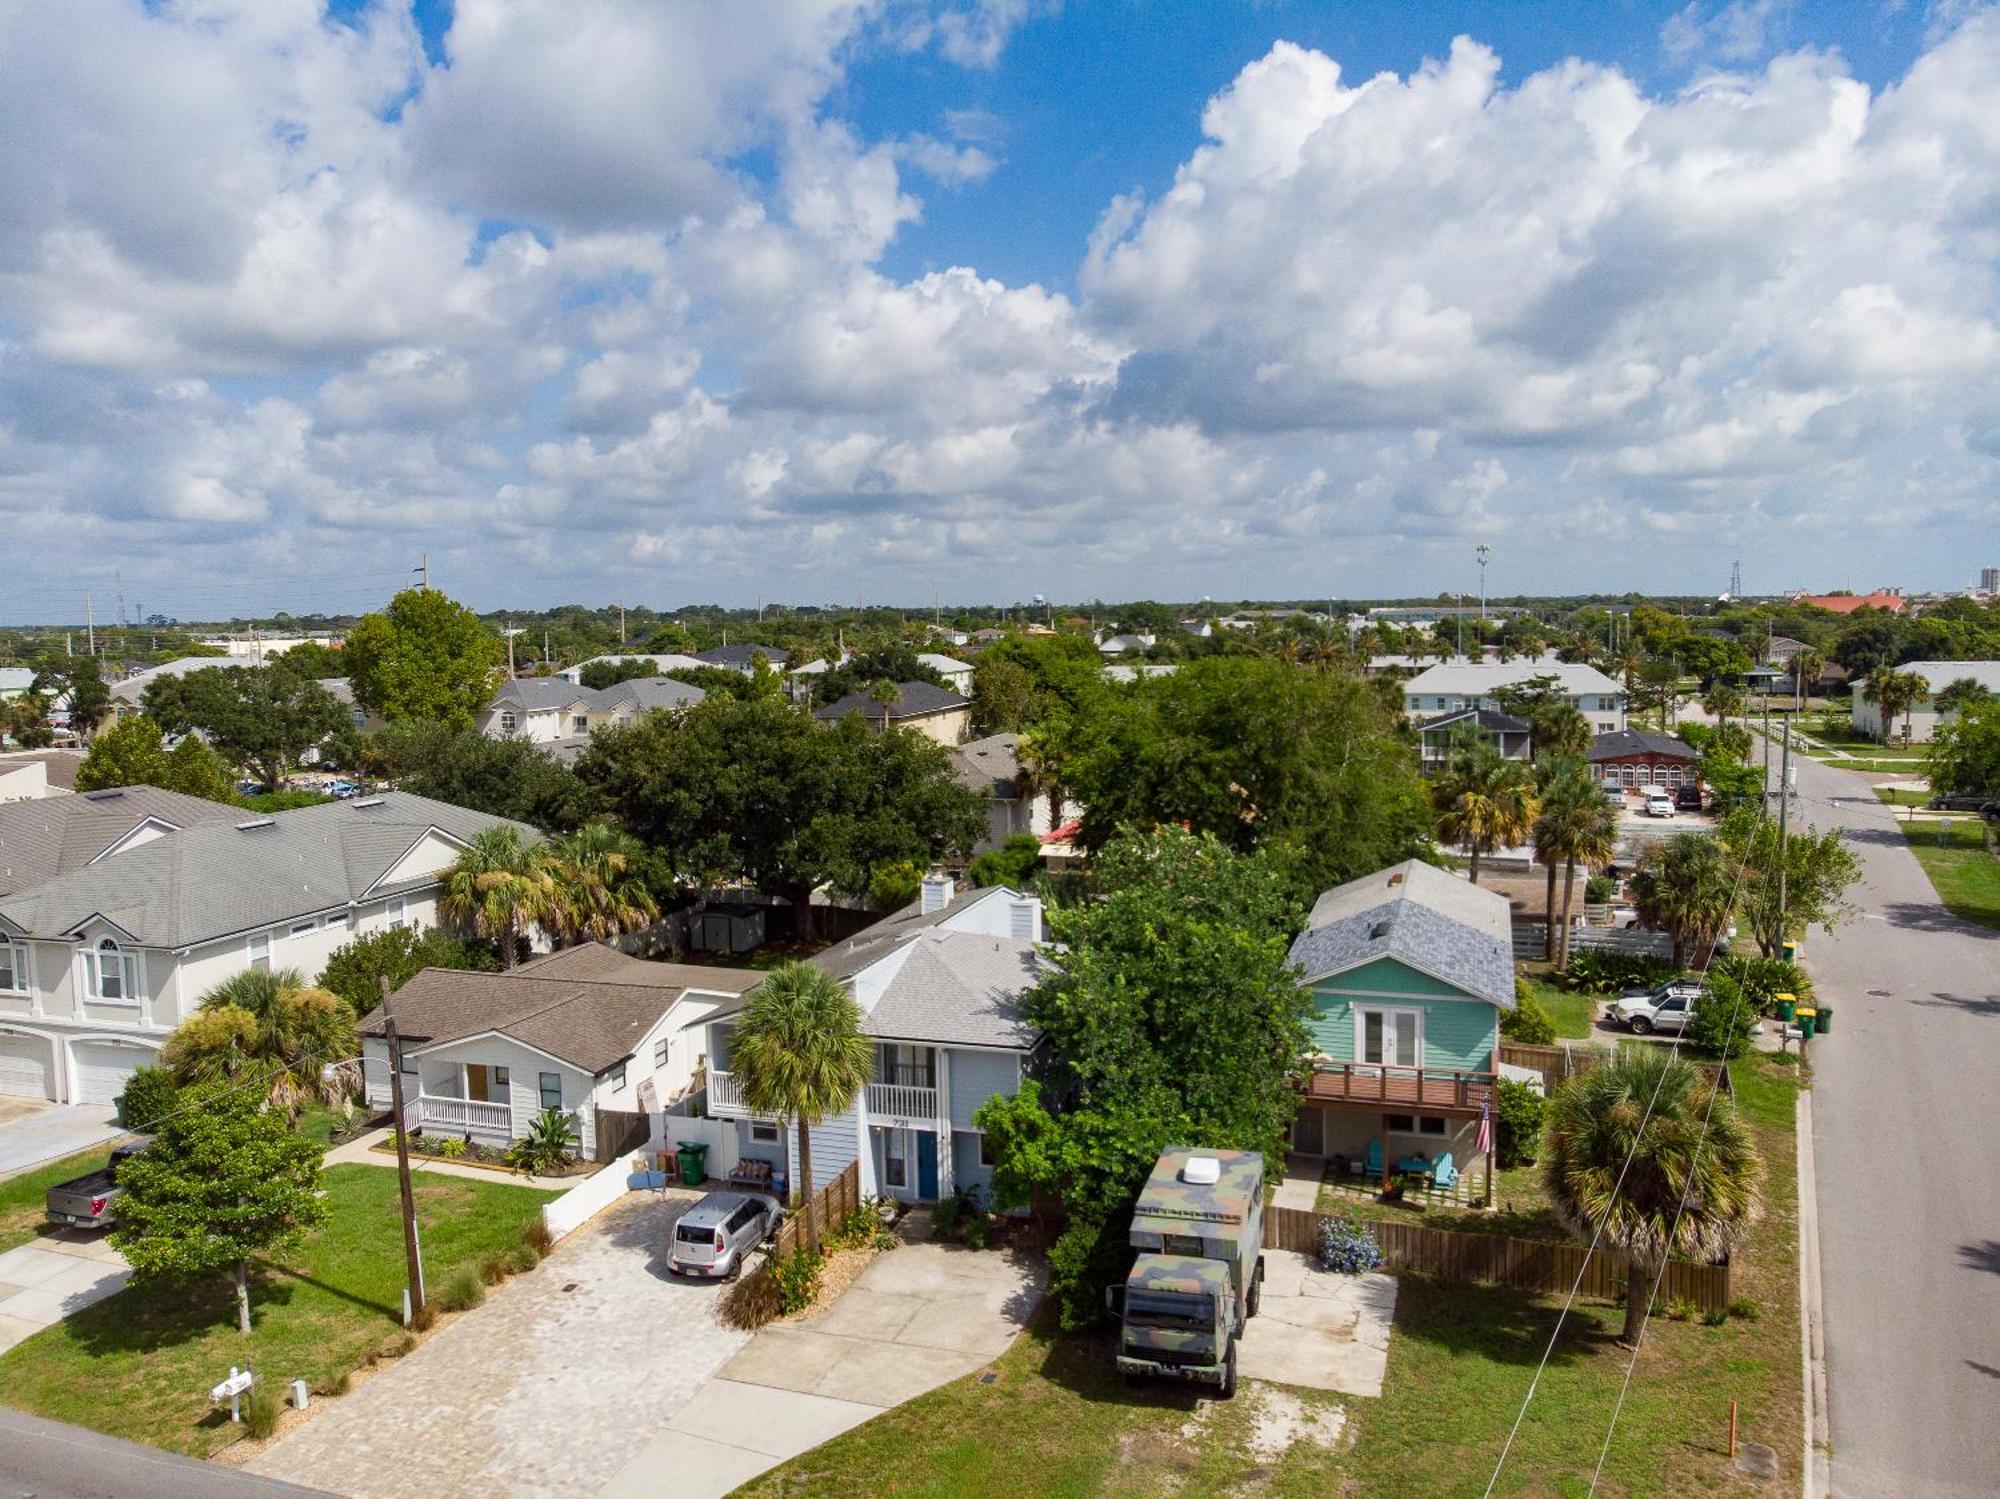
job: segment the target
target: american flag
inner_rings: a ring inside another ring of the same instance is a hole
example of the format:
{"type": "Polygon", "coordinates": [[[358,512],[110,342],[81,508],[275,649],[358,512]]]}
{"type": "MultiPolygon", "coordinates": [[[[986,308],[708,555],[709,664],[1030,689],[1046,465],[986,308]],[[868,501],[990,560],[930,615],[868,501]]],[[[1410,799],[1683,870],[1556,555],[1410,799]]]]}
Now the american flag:
{"type": "Polygon", "coordinates": [[[1491,1152],[1494,1146],[1490,1101],[1482,1104],[1482,1109],[1479,1117],[1475,1153],[1484,1154],[1491,1152]]]}

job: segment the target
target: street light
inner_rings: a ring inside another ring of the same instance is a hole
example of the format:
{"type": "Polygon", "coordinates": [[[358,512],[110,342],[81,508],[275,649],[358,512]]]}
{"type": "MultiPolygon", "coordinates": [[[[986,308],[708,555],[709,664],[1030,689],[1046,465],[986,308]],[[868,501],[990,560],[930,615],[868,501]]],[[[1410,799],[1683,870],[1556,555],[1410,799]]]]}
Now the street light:
{"type": "Polygon", "coordinates": [[[1490,545],[1482,543],[1475,548],[1480,578],[1480,619],[1482,627],[1486,621],[1486,568],[1491,549],[1490,545]]]}

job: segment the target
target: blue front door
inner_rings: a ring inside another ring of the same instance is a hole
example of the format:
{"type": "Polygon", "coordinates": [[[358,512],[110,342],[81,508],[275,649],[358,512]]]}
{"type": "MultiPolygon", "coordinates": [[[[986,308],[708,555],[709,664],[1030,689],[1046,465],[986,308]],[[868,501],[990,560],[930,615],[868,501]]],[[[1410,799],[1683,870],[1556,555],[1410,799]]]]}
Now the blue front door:
{"type": "Polygon", "coordinates": [[[917,1136],[917,1160],[918,1196],[925,1200],[934,1200],[939,1196],[937,1136],[929,1131],[918,1131],[917,1136]]]}

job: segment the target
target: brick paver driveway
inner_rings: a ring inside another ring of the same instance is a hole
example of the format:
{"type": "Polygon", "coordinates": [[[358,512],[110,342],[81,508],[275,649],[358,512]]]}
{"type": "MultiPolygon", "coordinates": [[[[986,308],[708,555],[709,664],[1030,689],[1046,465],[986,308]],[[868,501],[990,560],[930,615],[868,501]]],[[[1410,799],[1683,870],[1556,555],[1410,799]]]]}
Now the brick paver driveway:
{"type": "Polygon", "coordinates": [[[363,1499],[500,1495],[558,1499],[595,1494],[750,1338],[715,1321],[720,1286],[674,1281],[664,1268],[670,1225],[698,1194],[671,1192],[664,1203],[654,1194],[635,1194],[578,1231],[538,1268],[491,1293],[487,1303],[429,1339],[423,1347],[346,1397],[331,1401],[250,1465],[253,1471],[363,1499]]]}

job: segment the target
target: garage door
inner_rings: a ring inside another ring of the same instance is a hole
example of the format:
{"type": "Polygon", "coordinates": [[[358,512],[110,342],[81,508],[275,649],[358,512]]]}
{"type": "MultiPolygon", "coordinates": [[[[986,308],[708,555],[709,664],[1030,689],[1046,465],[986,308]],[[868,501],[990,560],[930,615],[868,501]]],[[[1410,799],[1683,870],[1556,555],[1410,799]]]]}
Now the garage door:
{"type": "Polygon", "coordinates": [[[154,1060],[157,1054],[148,1048],[100,1043],[79,1043],[73,1048],[76,1070],[76,1103],[107,1104],[114,1102],[122,1092],[132,1072],[138,1067],[154,1060]]]}
{"type": "Polygon", "coordinates": [[[52,1049],[48,1042],[26,1037],[0,1035],[0,1094],[44,1098],[50,1097],[48,1064],[52,1049]]]}

